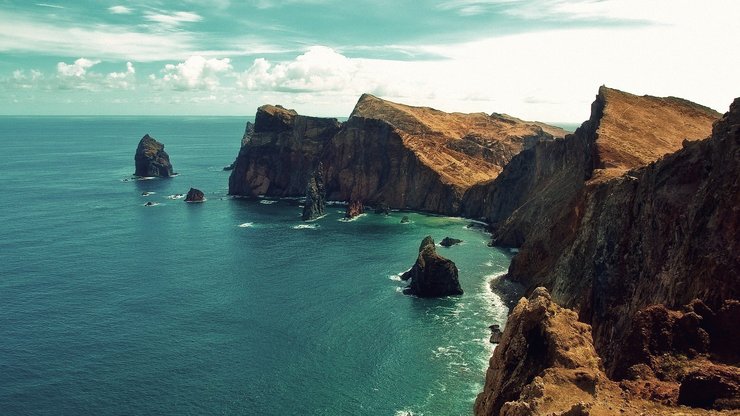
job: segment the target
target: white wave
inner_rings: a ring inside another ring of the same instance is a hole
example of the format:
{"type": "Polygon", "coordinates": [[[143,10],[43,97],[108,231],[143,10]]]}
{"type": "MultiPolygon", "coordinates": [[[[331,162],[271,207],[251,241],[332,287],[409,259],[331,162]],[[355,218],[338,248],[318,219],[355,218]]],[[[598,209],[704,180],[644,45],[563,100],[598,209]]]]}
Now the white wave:
{"type": "MultiPolygon", "coordinates": [[[[306,220],[305,222],[314,222],[319,220],[327,216],[329,214],[325,214],[323,215],[322,215],[313,219],[306,220]]],[[[303,214],[298,214],[301,215],[303,214]]]]}
{"type": "Polygon", "coordinates": [[[278,202],[278,200],[274,200],[262,199],[261,201],[260,199],[260,204],[269,205],[274,204],[278,202]]]}
{"type": "Polygon", "coordinates": [[[148,196],[155,194],[157,192],[146,191],[141,193],[141,196],[145,197],[148,196]]]}
{"type": "Polygon", "coordinates": [[[135,180],[143,181],[146,180],[150,180],[157,179],[154,177],[135,177],[135,180]]]}
{"type": "Polygon", "coordinates": [[[148,202],[144,204],[143,205],[143,206],[148,207],[156,206],[160,205],[159,203],[148,201],[150,202],[148,202]]]}
{"type": "Polygon", "coordinates": [[[207,201],[207,198],[204,197],[202,200],[198,201],[184,201],[187,203],[193,203],[193,204],[205,202],[207,201]]]}
{"type": "Polygon", "coordinates": [[[363,217],[367,216],[367,214],[366,213],[362,213],[352,218],[342,218],[337,221],[344,222],[351,222],[363,217]]]}
{"type": "Polygon", "coordinates": [[[246,228],[253,227],[254,223],[252,222],[244,222],[246,223],[239,224],[238,227],[242,228],[246,228]]]}
{"type": "Polygon", "coordinates": [[[515,254],[519,252],[519,249],[517,248],[511,248],[509,249],[510,253],[515,254]]]}
{"type": "Polygon", "coordinates": [[[318,228],[318,225],[316,224],[299,224],[292,227],[294,229],[314,229],[318,228]]]}
{"type": "Polygon", "coordinates": [[[404,273],[400,273],[398,274],[389,275],[388,277],[389,279],[395,281],[400,282],[402,281],[401,276],[404,273]]]}
{"type": "Polygon", "coordinates": [[[176,200],[184,198],[186,196],[183,194],[174,194],[166,196],[169,199],[176,200]]]}
{"type": "Polygon", "coordinates": [[[395,412],[395,416],[416,416],[418,415],[411,410],[405,409],[401,409],[403,410],[398,410],[395,412]]]}

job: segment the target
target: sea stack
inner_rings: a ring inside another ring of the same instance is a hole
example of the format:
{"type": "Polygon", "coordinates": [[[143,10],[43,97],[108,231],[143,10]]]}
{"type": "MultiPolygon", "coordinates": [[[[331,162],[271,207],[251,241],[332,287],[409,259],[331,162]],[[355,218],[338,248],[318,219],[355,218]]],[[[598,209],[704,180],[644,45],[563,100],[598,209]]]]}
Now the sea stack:
{"type": "Polygon", "coordinates": [[[351,202],[350,202],[346,210],[345,215],[345,219],[352,219],[364,213],[364,206],[362,202],[356,200],[351,202]]]}
{"type": "Polygon", "coordinates": [[[204,202],[205,200],[204,193],[201,191],[195,188],[190,188],[185,198],[185,202],[204,202]]]}
{"type": "Polygon", "coordinates": [[[437,255],[434,241],[431,236],[427,236],[423,239],[419,249],[419,254],[416,262],[409,271],[405,272],[401,277],[402,281],[410,280],[409,286],[404,290],[404,294],[425,298],[441,297],[457,295],[462,295],[463,291],[459,283],[457,266],[450,260],[437,255]]]}
{"type": "Polygon", "coordinates": [[[313,174],[309,179],[306,189],[306,197],[302,216],[302,220],[306,221],[313,220],[325,215],[325,186],[322,172],[323,166],[320,162],[313,174]]]}
{"type": "Polygon", "coordinates": [[[139,142],[135,155],[135,176],[146,177],[170,177],[175,175],[173,168],[170,162],[169,156],[164,150],[164,145],[156,140],[147,133],[139,142]]]}

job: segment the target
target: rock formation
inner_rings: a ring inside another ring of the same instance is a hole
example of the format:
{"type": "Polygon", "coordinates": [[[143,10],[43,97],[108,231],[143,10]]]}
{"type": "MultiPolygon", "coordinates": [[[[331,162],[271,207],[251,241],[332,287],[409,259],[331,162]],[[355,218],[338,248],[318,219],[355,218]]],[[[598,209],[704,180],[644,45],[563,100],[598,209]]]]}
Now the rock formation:
{"type": "MultiPolygon", "coordinates": [[[[528,299],[522,298],[510,314],[501,339],[490,360],[483,392],[479,394],[475,403],[475,415],[486,415],[509,416],[560,415],[704,415],[717,414],[698,408],[676,407],[676,402],[666,404],[656,399],[662,388],[672,389],[674,397],[678,390],[678,383],[667,383],[654,378],[646,384],[652,387],[652,396],[645,397],[623,388],[606,376],[599,356],[593,346],[590,326],[579,321],[578,314],[555,303],[545,288],[536,288],[528,299]]],[[[691,371],[683,380],[680,391],[686,391],[686,400],[721,406],[731,404],[733,397],[737,398],[738,388],[736,367],[705,366],[704,372],[691,371]],[[723,398],[717,397],[718,391],[723,398]]],[[[662,342],[658,337],[654,342],[662,342]]],[[[710,406],[694,406],[706,408],[710,406]]]]}
{"type": "Polygon", "coordinates": [[[323,166],[320,162],[309,179],[306,188],[306,197],[302,214],[302,220],[306,221],[315,219],[325,215],[325,207],[326,203],[325,198],[326,194],[322,171],[323,171],[323,166]]]}
{"type": "Polygon", "coordinates": [[[351,201],[348,205],[345,214],[344,219],[351,219],[356,217],[364,213],[364,206],[362,202],[357,200],[355,201],[351,201]]]}
{"type": "Polygon", "coordinates": [[[440,245],[444,247],[449,247],[463,242],[464,241],[459,239],[448,237],[446,237],[441,240],[440,245]]]}
{"type": "Polygon", "coordinates": [[[205,201],[205,197],[203,192],[195,188],[190,188],[185,198],[185,202],[203,202],[205,201]]]}
{"type": "Polygon", "coordinates": [[[164,145],[147,134],[139,142],[135,155],[135,176],[146,177],[169,177],[174,175],[173,169],[168,155],[164,150],[164,145]]]}
{"type": "Polygon", "coordinates": [[[400,278],[405,281],[410,280],[409,286],[404,290],[404,294],[414,295],[422,298],[451,296],[454,295],[462,295],[463,291],[459,284],[457,268],[453,262],[440,256],[436,252],[436,248],[432,236],[427,236],[422,241],[419,248],[419,252],[417,260],[410,270],[404,273],[400,278]]]}
{"type": "MultiPolygon", "coordinates": [[[[320,161],[324,163],[327,200],[361,201],[372,206],[384,204],[389,207],[419,210],[456,215],[463,192],[474,184],[493,179],[516,153],[539,142],[554,139],[539,125],[500,115],[446,113],[429,108],[407,106],[390,102],[365,94],[359,100],[348,121],[340,125],[336,120],[300,116],[279,106],[263,106],[258,109],[253,130],[248,129],[229,181],[229,193],[235,195],[301,196],[313,167],[320,161]]],[[[548,125],[548,131],[556,133],[561,131],[548,125]]]]}
{"type": "Polygon", "coordinates": [[[240,151],[235,161],[229,179],[229,194],[242,196],[301,197],[305,196],[306,186],[318,163],[320,155],[329,139],[334,136],[341,126],[337,119],[300,116],[294,111],[278,106],[266,105],[258,108],[254,123],[247,126],[240,151]]]}

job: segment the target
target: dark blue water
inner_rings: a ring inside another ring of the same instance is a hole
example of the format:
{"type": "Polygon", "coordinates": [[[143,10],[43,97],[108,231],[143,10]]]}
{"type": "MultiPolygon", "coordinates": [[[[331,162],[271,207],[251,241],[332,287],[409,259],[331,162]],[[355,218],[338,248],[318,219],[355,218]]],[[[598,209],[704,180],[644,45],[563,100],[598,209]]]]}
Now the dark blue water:
{"type": "Polygon", "coordinates": [[[1,222],[0,260],[0,415],[146,415],[153,414],[334,415],[469,414],[476,393],[481,389],[490,348],[487,325],[504,321],[506,310],[487,287],[487,281],[508,267],[508,255],[485,246],[488,236],[465,227],[467,220],[397,213],[387,217],[370,214],[351,222],[339,222],[341,207],[331,208],[328,216],[305,227],[295,201],[264,202],[227,198],[228,173],[221,170],[235,158],[246,119],[238,118],[18,118],[0,117],[1,222]],[[464,297],[427,301],[401,295],[397,275],[413,264],[420,241],[428,233],[438,241],[447,235],[465,240],[464,244],[440,251],[458,264],[464,297]],[[164,143],[179,176],[168,180],[122,181],[133,173],[133,155],[139,139],[147,132],[164,143]],[[204,190],[208,200],[202,204],[188,204],[167,196],[186,192],[192,186],[204,190]],[[401,215],[410,215],[413,224],[400,225],[401,215]],[[160,204],[145,208],[147,200],[160,204]]]}

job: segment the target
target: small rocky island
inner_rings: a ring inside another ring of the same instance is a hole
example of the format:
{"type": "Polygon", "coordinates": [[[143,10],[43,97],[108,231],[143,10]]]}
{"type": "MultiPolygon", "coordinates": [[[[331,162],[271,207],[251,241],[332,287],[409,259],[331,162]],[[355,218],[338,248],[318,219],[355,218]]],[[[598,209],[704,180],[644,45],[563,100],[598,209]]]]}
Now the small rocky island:
{"type": "Polygon", "coordinates": [[[135,155],[135,171],[134,176],[143,177],[170,177],[176,174],[173,170],[168,154],[164,150],[164,145],[152,137],[147,133],[139,142],[135,155]]]}
{"type": "Polygon", "coordinates": [[[204,202],[205,198],[204,194],[201,190],[194,188],[191,187],[187,194],[185,198],[185,202],[204,202]]]}
{"type": "Polygon", "coordinates": [[[405,281],[410,280],[409,286],[404,290],[404,294],[417,296],[423,298],[441,297],[458,295],[462,295],[463,291],[459,283],[458,276],[458,271],[456,265],[450,260],[440,256],[436,252],[435,242],[431,236],[426,236],[421,243],[417,260],[410,270],[404,273],[400,278],[405,281]]]}

